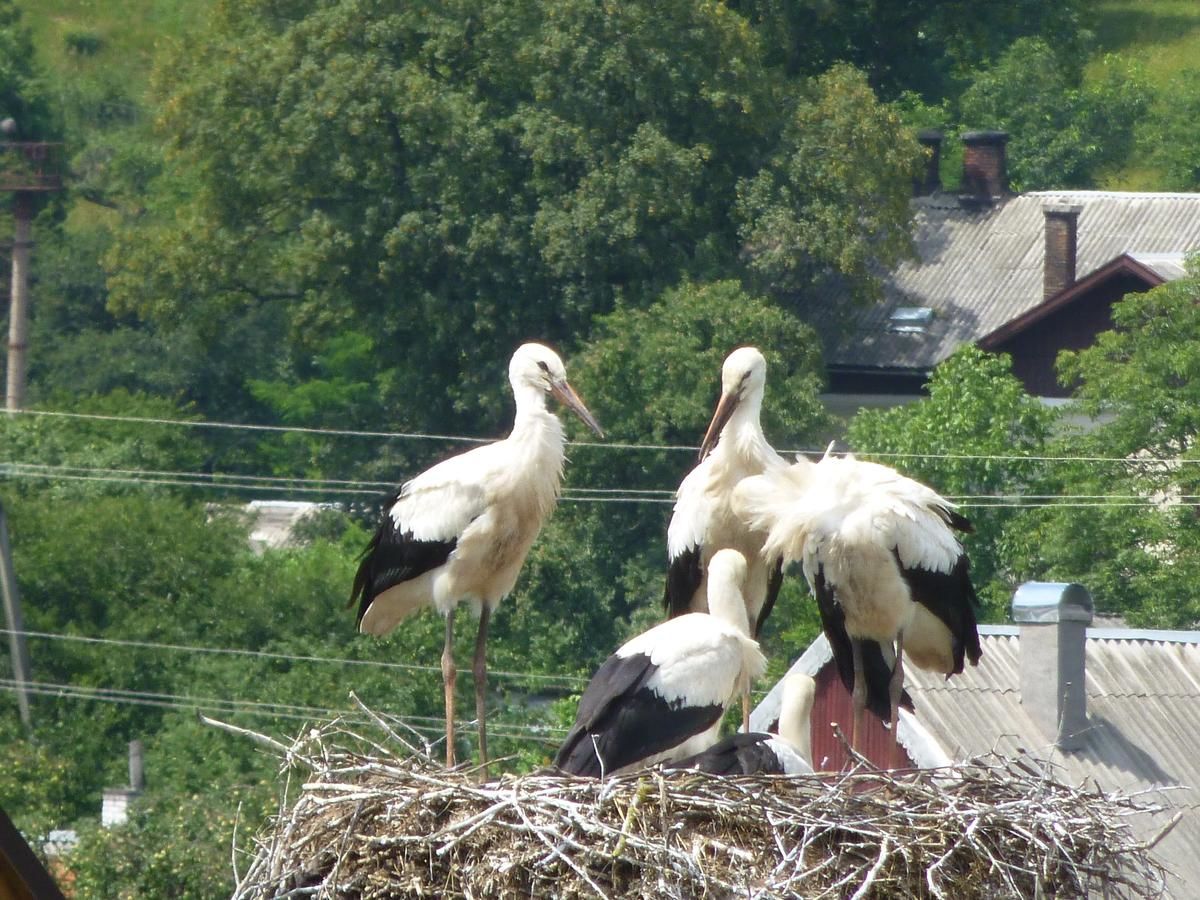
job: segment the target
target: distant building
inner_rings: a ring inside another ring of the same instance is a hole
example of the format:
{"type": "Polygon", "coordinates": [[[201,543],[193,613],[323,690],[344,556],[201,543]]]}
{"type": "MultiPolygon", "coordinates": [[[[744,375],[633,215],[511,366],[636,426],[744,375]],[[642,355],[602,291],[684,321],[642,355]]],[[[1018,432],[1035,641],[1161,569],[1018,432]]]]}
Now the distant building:
{"type": "MultiPolygon", "coordinates": [[[[1105,790],[1147,793],[1144,799],[1185,813],[1155,851],[1180,880],[1172,884],[1175,896],[1193,896],[1200,883],[1200,664],[1200,632],[1092,628],[1091,600],[1079,585],[1030,584],[1019,590],[1014,600],[1014,626],[980,626],[983,655],[979,665],[949,679],[906,666],[906,684],[915,702],[915,715],[903,713],[899,728],[900,743],[912,765],[926,769],[996,751],[1007,756],[1027,754],[1055,765],[1059,779],[1070,784],[1093,783],[1105,790]]],[[[851,713],[850,696],[836,676],[828,644],[822,635],[791,668],[816,677],[817,693],[812,722],[812,752],[817,768],[840,769],[847,759],[830,723],[837,722],[848,736],[851,713]]],[[[863,752],[878,765],[886,765],[887,731],[870,715],[863,752]]],[[[752,729],[764,730],[778,717],[778,684],[753,713],[752,729]]],[[[1134,823],[1139,833],[1148,838],[1166,823],[1165,814],[1134,823]]]]}
{"type": "Polygon", "coordinates": [[[800,300],[796,311],[817,328],[824,346],[829,382],[826,404],[839,413],[851,413],[861,406],[890,405],[918,398],[934,367],[966,343],[974,343],[984,349],[1012,354],[1015,373],[1031,395],[1060,399],[1070,393],[1058,384],[1053,365],[1059,350],[1089,347],[1099,332],[1111,329],[1111,306],[1128,293],[1140,292],[1183,276],[1185,254],[1200,249],[1200,194],[1057,190],[1012,194],[1007,185],[1004,132],[975,132],[964,135],[963,187],[956,191],[942,191],[936,170],[942,137],[936,132],[922,132],[921,139],[930,152],[930,168],[917,186],[914,199],[916,260],[903,262],[885,278],[883,301],[870,307],[852,307],[834,290],[800,300]]]}

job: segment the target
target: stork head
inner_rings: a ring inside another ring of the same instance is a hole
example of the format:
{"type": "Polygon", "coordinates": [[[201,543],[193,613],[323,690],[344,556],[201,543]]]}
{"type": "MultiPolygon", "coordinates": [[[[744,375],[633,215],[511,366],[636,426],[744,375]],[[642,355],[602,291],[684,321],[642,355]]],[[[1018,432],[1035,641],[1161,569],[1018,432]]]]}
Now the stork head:
{"type": "Polygon", "coordinates": [[[730,353],[722,366],[722,393],[701,445],[699,459],[703,460],[716,445],[725,426],[739,407],[752,408],[756,411],[760,408],[766,380],[766,360],[757,348],[747,346],[739,348],[730,353]]]}
{"type": "Polygon", "coordinates": [[[743,593],[747,572],[746,558],[737,550],[726,548],[716,552],[709,561],[707,586],[709,613],[733,625],[749,636],[749,625],[743,593]]]}
{"type": "Polygon", "coordinates": [[[565,367],[559,355],[544,345],[532,342],[521,345],[511,358],[509,368],[509,379],[515,395],[519,397],[529,391],[552,395],[576,414],[598,436],[603,437],[604,433],[597,421],[567,381],[565,367]]]}

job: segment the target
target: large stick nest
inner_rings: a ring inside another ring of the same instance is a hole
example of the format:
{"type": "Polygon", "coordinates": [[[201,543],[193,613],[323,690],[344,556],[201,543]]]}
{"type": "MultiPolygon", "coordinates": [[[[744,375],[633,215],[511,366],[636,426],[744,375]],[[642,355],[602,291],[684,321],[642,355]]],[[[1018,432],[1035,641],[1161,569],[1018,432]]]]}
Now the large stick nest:
{"type": "Polygon", "coordinates": [[[885,773],[861,764],[851,772],[800,777],[765,776],[725,778],[698,773],[649,771],[601,781],[537,774],[480,783],[478,773],[446,769],[401,739],[388,723],[372,716],[387,737],[378,742],[335,721],[286,746],[257,735],[282,753],[289,787],[268,828],[256,838],[250,867],[238,876],[234,900],[274,897],[396,898],[625,897],[935,897],[939,898],[1157,896],[1165,893],[1164,869],[1130,827],[1131,818],[1162,810],[1138,799],[1062,784],[1040,763],[989,756],[947,769],[909,773],[885,773]]]}

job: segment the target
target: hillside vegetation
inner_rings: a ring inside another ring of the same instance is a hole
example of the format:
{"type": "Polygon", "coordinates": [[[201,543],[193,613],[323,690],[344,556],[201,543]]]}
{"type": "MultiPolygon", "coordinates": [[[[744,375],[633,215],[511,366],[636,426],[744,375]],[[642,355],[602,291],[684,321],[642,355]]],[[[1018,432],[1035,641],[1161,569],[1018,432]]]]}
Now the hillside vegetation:
{"type": "MultiPolygon", "coordinates": [[[[758,345],[769,364],[763,426],[777,448],[810,450],[830,429],[819,340],[794,303],[799,295],[873,303],[881,274],[908,256],[917,127],[1009,129],[1012,182],[1022,188],[1120,186],[1200,190],[1200,80],[1185,44],[1200,38],[1193,4],[1019,0],[996,3],[779,3],[774,0],[230,0],[223,2],[0,0],[0,113],[19,112],[23,135],[65,143],[68,190],[38,201],[27,411],[0,418],[0,496],[8,521],[33,665],[30,729],[19,720],[13,680],[0,683],[0,804],[35,842],[51,828],[77,827],[83,839],[70,861],[79,897],[229,896],[231,835],[251,833],[278,800],[279,768],[252,744],[198,723],[196,711],[266,734],[292,735],[339,715],[355,727],[363,704],[403,718],[409,738],[438,741],[442,716],[441,619],[420,614],[383,640],[357,634],[346,597],[389,490],[430,463],[512,426],[506,363],[517,344],[534,337],[560,349],[572,382],[608,433],[599,443],[570,421],[566,492],[490,626],[489,725],[506,770],[527,771],[550,759],[587,678],[616,645],[661,618],[667,518],[713,409],[723,357],[738,344],[758,345]],[[322,503],[289,547],[252,551],[246,502],[272,498],[322,503]],[[104,831],[96,824],[101,789],[125,782],[128,743],[144,741],[148,789],[129,828],[104,831]]],[[[1105,611],[1138,626],[1196,627],[1200,612],[1200,543],[1190,507],[1112,505],[1104,497],[1200,496],[1191,466],[1098,472],[1094,459],[1194,455],[1200,426],[1200,287],[1186,279],[1121,304],[1122,332],[1066,360],[1079,400],[1112,424],[1089,435],[1068,434],[1011,373],[1009,360],[966,348],[934,373],[927,401],[850,422],[849,440],[960,499],[977,526],[968,546],[986,620],[1002,620],[1014,587],[1029,579],[1083,581],[1105,611]],[[977,501],[1024,496],[1089,498],[1074,505],[977,501]]],[[[806,583],[790,576],[762,637],[775,676],[818,632],[806,583]]],[[[461,711],[473,709],[470,615],[456,619],[461,711]]],[[[0,197],[0,243],[11,233],[8,199],[0,197]]],[[[463,724],[459,757],[470,758],[472,729],[463,724]]]]}

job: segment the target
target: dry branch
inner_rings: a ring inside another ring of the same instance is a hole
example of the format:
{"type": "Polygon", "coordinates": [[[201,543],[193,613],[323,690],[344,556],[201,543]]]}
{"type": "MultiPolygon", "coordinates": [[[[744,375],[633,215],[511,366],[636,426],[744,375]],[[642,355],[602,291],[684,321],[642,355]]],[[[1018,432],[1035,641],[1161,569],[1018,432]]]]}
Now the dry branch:
{"type": "Polygon", "coordinates": [[[384,742],[347,731],[337,722],[308,732],[282,753],[289,776],[300,772],[298,795],[283,798],[278,815],[255,841],[234,900],[286,897],[366,898],[423,897],[849,897],[1153,897],[1165,894],[1164,870],[1130,826],[1132,817],[1163,811],[1139,799],[1062,784],[1037,760],[1009,760],[993,755],[947,769],[917,773],[887,773],[861,765],[851,772],[794,778],[765,776],[736,778],[653,770],[598,782],[540,773],[478,784],[470,772],[448,771],[407,742],[396,741],[402,756],[390,755],[384,742]]]}

